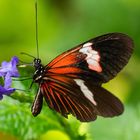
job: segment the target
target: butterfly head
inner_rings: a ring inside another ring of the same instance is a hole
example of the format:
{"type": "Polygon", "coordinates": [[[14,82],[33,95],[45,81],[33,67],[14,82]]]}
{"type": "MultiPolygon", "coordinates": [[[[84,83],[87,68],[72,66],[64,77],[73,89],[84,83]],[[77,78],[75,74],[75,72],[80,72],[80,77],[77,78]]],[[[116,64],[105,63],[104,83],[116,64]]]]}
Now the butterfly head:
{"type": "Polygon", "coordinates": [[[33,67],[34,65],[35,69],[38,69],[42,64],[41,63],[41,59],[37,58],[35,58],[33,62],[33,67]]]}

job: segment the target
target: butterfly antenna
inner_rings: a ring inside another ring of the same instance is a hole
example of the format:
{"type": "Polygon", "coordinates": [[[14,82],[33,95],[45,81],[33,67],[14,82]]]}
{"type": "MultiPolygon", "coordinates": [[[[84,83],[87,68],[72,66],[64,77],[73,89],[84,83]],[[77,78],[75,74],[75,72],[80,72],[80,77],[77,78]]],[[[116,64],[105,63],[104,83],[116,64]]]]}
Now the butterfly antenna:
{"type": "Polygon", "coordinates": [[[37,0],[35,0],[35,26],[36,30],[35,28],[36,36],[36,44],[37,54],[37,58],[39,58],[39,53],[38,40],[38,5],[37,0]]]}
{"type": "Polygon", "coordinates": [[[27,53],[23,52],[22,52],[19,54],[26,55],[35,59],[35,57],[27,53]]]}

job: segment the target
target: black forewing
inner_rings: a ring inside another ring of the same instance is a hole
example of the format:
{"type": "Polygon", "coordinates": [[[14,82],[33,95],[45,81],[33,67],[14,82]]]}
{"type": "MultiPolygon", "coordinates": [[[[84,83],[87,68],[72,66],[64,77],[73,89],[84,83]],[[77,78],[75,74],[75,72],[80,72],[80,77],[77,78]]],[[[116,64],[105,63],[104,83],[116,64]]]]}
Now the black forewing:
{"type": "Polygon", "coordinates": [[[103,71],[101,73],[95,72],[93,74],[91,70],[89,75],[92,75],[98,78],[96,79],[98,80],[102,83],[108,82],[108,81],[116,76],[118,72],[120,72],[123,67],[127,64],[132,54],[133,50],[133,42],[131,38],[126,35],[125,35],[121,33],[111,33],[113,34],[109,34],[98,37],[94,39],[93,40],[93,49],[94,49],[99,52],[100,56],[100,63],[103,71]]]}
{"type": "Polygon", "coordinates": [[[86,79],[93,79],[93,81],[97,84],[101,84],[107,82],[115,76],[116,76],[118,72],[120,72],[123,67],[127,64],[133,51],[133,43],[132,39],[128,36],[124,34],[120,33],[111,33],[97,37],[77,46],[77,47],[65,52],[57,57],[46,66],[46,70],[49,72],[56,74],[65,74],[74,73],[80,76],[81,78],[86,79]],[[88,65],[85,59],[86,57],[85,55],[79,52],[79,51],[83,46],[83,45],[87,43],[89,42],[93,43],[92,48],[94,50],[98,52],[100,56],[100,60],[99,64],[101,65],[102,70],[103,71],[99,72],[89,69],[88,65]],[[71,70],[73,69],[78,69],[76,70],[71,70]]]}

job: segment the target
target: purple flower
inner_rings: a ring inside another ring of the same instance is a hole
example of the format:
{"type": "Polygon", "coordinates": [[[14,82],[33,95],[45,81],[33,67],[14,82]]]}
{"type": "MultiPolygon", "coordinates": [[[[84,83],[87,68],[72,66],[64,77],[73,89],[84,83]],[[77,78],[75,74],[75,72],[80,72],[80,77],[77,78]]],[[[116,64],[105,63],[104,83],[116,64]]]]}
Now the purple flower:
{"type": "Polygon", "coordinates": [[[2,62],[0,69],[0,77],[3,77],[4,79],[4,86],[1,86],[0,84],[0,99],[4,98],[3,97],[3,94],[8,95],[16,90],[13,88],[11,88],[12,80],[11,76],[12,77],[19,77],[19,73],[17,67],[16,67],[19,62],[19,59],[15,56],[13,57],[12,58],[10,62],[5,62],[7,61],[2,62]]]}
{"type": "Polygon", "coordinates": [[[3,93],[5,95],[9,95],[15,91],[15,88],[9,88],[7,89],[3,87],[0,85],[0,101],[3,97],[3,93]]]}
{"type": "Polygon", "coordinates": [[[0,76],[5,76],[8,72],[11,76],[15,77],[18,77],[19,75],[18,71],[16,67],[19,62],[19,59],[15,56],[13,57],[12,58],[10,62],[5,62],[7,61],[2,62],[0,70],[0,76]]]}

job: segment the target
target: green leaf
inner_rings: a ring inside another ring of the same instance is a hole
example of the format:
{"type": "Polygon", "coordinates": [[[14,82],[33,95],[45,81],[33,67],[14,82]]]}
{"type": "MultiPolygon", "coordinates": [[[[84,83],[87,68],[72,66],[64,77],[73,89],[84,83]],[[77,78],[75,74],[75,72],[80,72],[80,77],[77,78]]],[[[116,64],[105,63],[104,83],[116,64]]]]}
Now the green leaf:
{"type": "MultiPolygon", "coordinates": [[[[4,96],[4,98],[0,103],[0,125],[0,131],[8,133],[13,135],[17,137],[22,140],[27,140],[36,139],[40,137],[40,136],[48,131],[53,130],[57,130],[61,131],[65,133],[72,139],[77,140],[81,140],[83,137],[83,136],[80,135],[78,131],[80,126],[80,124],[75,118],[73,121],[67,120],[58,114],[51,110],[45,105],[44,106],[41,113],[36,117],[33,117],[30,110],[31,106],[31,104],[29,103],[21,102],[17,100],[15,100],[10,97],[8,97],[4,96]]],[[[23,100],[30,102],[27,97],[27,100],[23,100]]],[[[23,98],[25,98],[24,95],[23,98]]],[[[86,138],[84,137],[84,139],[83,140],[86,138]]]]}

